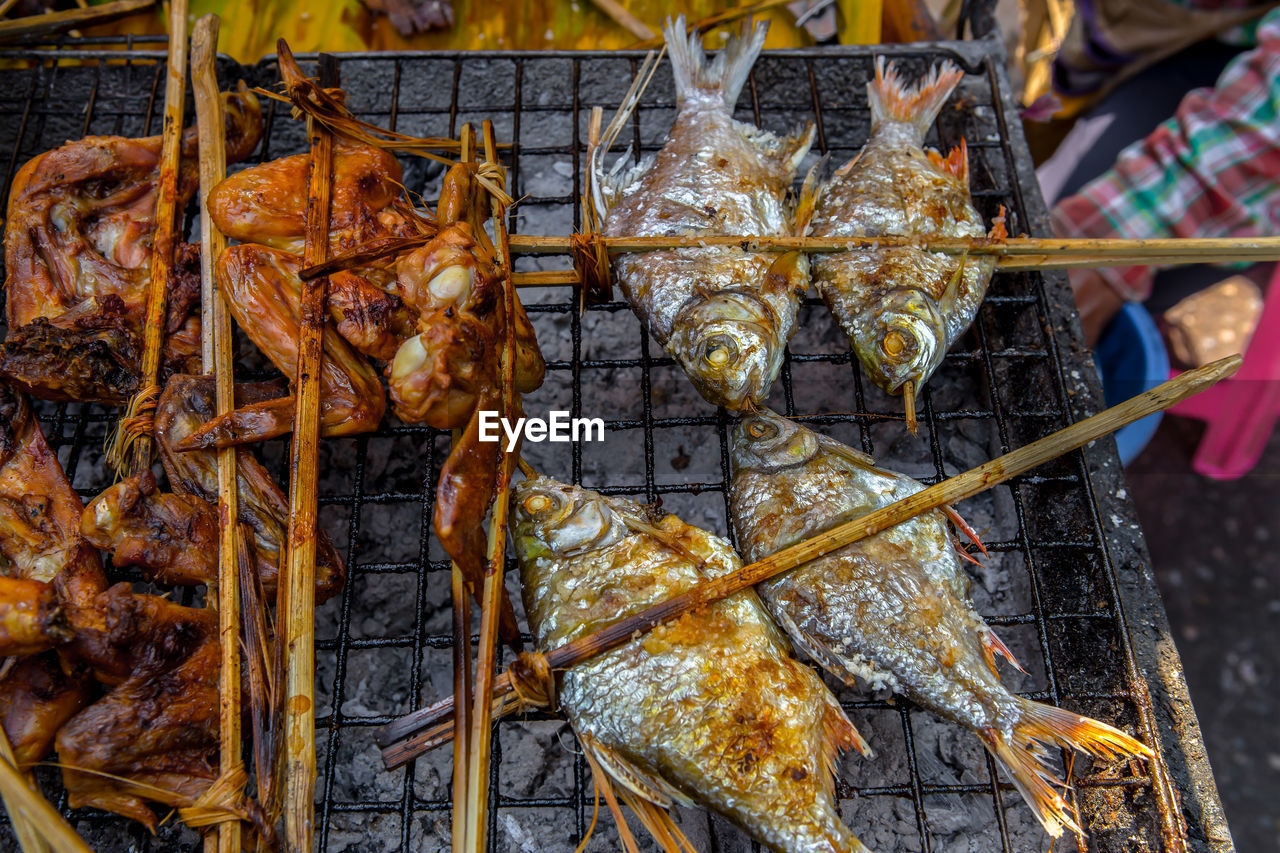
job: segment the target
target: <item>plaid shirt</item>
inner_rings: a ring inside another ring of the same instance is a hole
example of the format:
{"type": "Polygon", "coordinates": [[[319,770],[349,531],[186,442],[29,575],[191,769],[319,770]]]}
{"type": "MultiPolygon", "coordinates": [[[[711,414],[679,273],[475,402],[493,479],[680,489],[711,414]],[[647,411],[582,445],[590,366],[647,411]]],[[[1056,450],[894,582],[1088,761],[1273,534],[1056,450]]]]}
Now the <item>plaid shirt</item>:
{"type": "MultiPolygon", "coordinates": [[[[1213,89],[1197,89],[1184,96],[1174,116],[1145,138],[1127,147],[1108,171],[1053,208],[1053,230],[1061,237],[1120,238],[1255,236],[1280,234],[1280,8],[1271,11],[1259,22],[1256,47],[1230,61],[1213,89]]],[[[1098,269],[1105,281],[1127,299],[1140,300],[1150,295],[1153,272],[1148,266],[1098,269]]]]}

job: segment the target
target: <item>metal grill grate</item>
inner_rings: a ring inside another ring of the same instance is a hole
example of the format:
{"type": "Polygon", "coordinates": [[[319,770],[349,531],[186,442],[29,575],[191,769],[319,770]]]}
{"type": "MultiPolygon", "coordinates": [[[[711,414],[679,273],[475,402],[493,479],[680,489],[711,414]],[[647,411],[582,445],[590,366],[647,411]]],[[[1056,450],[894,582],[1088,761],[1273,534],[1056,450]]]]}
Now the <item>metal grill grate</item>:
{"type": "MultiPolygon", "coordinates": [[[[429,534],[435,476],[449,446],[447,433],[388,423],[374,434],[322,443],[321,519],[351,565],[347,589],[318,610],[318,845],[327,850],[448,849],[449,753],[443,749],[391,774],[381,771],[371,729],[450,691],[449,566],[429,534]]],[[[1193,845],[1207,848],[1204,823],[1218,806],[1206,765],[1187,760],[1178,742],[1197,739],[1193,717],[1174,733],[1147,694],[1161,677],[1144,633],[1135,641],[1123,613],[1138,608],[1158,630],[1164,618],[1142,554],[1123,536],[1133,521],[1109,444],[1088,454],[1074,453],[963,507],[987,540],[991,567],[975,573],[975,602],[1032,674],[1008,680],[1020,693],[1150,734],[1159,730],[1179,782],[1193,845]]],[[[974,327],[956,347],[924,393],[920,438],[906,437],[898,404],[866,381],[840,333],[815,299],[808,301],[771,404],[930,483],[1062,427],[1094,407],[1100,396],[1087,355],[1067,332],[1062,281],[1026,273],[997,275],[974,327]]],[[[526,401],[532,415],[555,409],[607,420],[604,445],[528,445],[527,456],[538,469],[607,492],[660,503],[696,524],[727,535],[728,418],[705,405],[620,301],[577,311],[576,294],[564,287],[522,291],[548,362],[547,384],[526,401]]],[[[509,215],[512,232],[565,235],[578,225],[585,129],[591,106],[616,107],[640,59],[627,53],[385,54],[339,56],[350,106],[362,118],[412,134],[456,135],[462,122],[493,119],[500,140],[510,140],[510,179],[520,202],[509,215]]],[[[873,850],[1048,850],[1050,842],[972,736],[906,703],[859,696],[836,690],[879,754],[877,760],[844,759],[837,787],[844,818],[873,850]]],[[[0,53],[19,62],[0,73],[0,144],[6,191],[18,165],[41,151],[86,134],[144,135],[158,131],[164,55],[129,42],[62,42],[59,66],[34,49],[0,53]]],[[[1005,205],[1013,232],[1044,229],[1044,212],[1031,170],[994,43],[879,48],[914,77],[942,56],[961,64],[967,75],[933,132],[932,145],[968,144],[976,203],[988,220],[1005,205]]],[[[572,851],[592,820],[590,773],[555,716],[501,721],[493,750],[490,849],[572,851]]],[[[778,132],[814,120],[819,151],[842,163],[859,149],[870,127],[865,92],[872,50],[771,52],[760,60],[738,107],[739,117],[778,132]]],[[[1096,850],[1167,850],[1161,831],[1179,820],[1150,771],[1140,765],[1093,775],[1081,758],[1072,787],[1096,850]]],[[[99,445],[117,412],[98,406],[40,404],[43,425],[76,487],[88,498],[107,486],[99,445]]],[[[81,810],[72,818],[96,850],[195,850],[195,833],[166,824],[158,839],[115,817],[81,810]]],[[[645,153],[659,148],[669,128],[675,100],[670,79],[660,71],[634,118],[630,144],[645,153]]],[[[303,150],[304,132],[273,102],[265,102],[266,138],[254,162],[303,150]]],[[[682,816],[686,832],[707,851],[758,850],[726,823],[692,811],[682,816]]],[[[222,83],[276,84],[274,62],[245,67],[223,61],[222,83]]],[[[440,174],[426,162],[404,157],[407,187],[432,200],[440,174]]],[[[283,482],[287,443],[276,440],[263,451],[283,482]]],[[[518,269],[565,268],[568,258],[519,258],[518,269]]],[[[614,831],[605,817],[589,850],[614,849],[614,831]]],[[[1185,691],[1175,657],[1162,690],[1185,691]]],[[[239,379],[264,369],[247,347],[239,379]]],[[[41,770],[47,792],[59,790],[54,772],[41,770]]],[[[188,237],[199,220],[187,211],[188,237]]],[[[0,829],[0,849],[14,842],[0,829]]]]}

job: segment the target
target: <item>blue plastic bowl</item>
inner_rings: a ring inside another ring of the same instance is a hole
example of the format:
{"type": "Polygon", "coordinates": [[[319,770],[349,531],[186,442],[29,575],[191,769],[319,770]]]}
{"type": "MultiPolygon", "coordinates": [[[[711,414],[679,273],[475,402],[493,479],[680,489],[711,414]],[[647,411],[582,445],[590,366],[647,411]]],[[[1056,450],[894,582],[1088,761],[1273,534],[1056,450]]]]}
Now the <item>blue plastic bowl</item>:
{"type": "MultiPolygon", "coordinates": [[[[1107,406],[1113,406],[1155,387],[1168,379],[1170,372],[1169,358],[1161,335],[1148,311],[1138,303],[1128,303],[1103,332],[1094,353],[1101,376],[1107,406]]],[[[1126,426],[1115,434],[1121,460],[1126,467],[1136,458],[1152,438],[1161,420],[1162,413],[1156,413],[1126,426]]]]}

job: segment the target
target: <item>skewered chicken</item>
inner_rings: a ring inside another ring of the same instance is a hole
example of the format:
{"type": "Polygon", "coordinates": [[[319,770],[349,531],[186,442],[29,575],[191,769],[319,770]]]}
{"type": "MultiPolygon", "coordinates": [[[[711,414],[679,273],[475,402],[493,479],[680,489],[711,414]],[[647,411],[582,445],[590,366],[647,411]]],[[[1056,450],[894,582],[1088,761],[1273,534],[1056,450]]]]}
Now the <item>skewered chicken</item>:
{"type": "MultiPolygon", "coordinates": [[[[116,403],[124,401],[138,389],[143,319],[146,309],[161,140],[156,138],[86,137],[35,157],[18,171],[9,199],[5,238],[8,337],[0,349],[0,371],[38,397],[116,403]]],[[[184,245],[176,258],[174,279],[168,283],[169,300],[163,361],[168,370],[185,369],[198,353],[198,312],[191,311],[199,299],[198,248],[184,245]]],[[[243,88],[222,96],[226,116],[228,161],[243,159],[256,147],[263,126],[257,98],[243,88]]],[[[197,185],[195,128],[184,133],[178,188],[180,206],[190,199],[197,185]]]]}
{"type": "Polygon", "coordinates": [[[80,712],[59,729],[56,742],[70,807],[98,807],[139,821],[154,832],[157,820],[145,801],[155,801],[171,806],[189,806],[209,787],[216,775],[219,736],[218,707],[219,640],[217,614],[213,610],[184,607],[157,596],[134,594],[129,585],[121,582],[100,595],[91,619],[100,620],[103,659],[91,661],[102,675],[119,672],[118,682],[107,695],[80,712]]]}
{"type": "MultiPolygon", "coordinates": [[[[88,606],[107,585],[97,553],[78,536],[82,503],[46,442],[26,398],[6,383],[0,382],[0,610],[3,614],[5,636],[0,639],[0,655],[15,655],[51,648],[72,639],[62,610],[63,606],[88,606]],[[15,609],[5,607],[25,596],[28,605],[15,609]]],[[[47,753],[60,726],[89,699],[89,683],[83,667],[61,658],[55,651],[6,662],[0,669],[0,721],[20,763],[38,760],[47,753]]]]}
{"type": "MultiPolygon", "coordinates": [[[[201,376],[176,375],[170,379],[157,405],[156,432],[161,458],[175,493],[161,493],[150,471],[126,479],[104,491],[84,511],[81,523],[84,536],[96,546],[112,552],[115,565],[138,565],[152,579],[163,583],[198,584],[216,581],[218,575],[217,478],[214,451],[177,452],[176,445],[215,412],[213,378],[201,376]]],[[[280,488],[251,452],[241,451],[238,457],[238,516],[254,533],[252,553],[265,594],[274,596],[287,533],[288,502],[280,488]]],[[[320,531],[316,540],[316,597],[321,602],[339,592],[345,579],[345,565],[327,535],[320,531]]],[[[279,383],[242,384],[236,389],[244,401],[279,394],[279,383]]]]}

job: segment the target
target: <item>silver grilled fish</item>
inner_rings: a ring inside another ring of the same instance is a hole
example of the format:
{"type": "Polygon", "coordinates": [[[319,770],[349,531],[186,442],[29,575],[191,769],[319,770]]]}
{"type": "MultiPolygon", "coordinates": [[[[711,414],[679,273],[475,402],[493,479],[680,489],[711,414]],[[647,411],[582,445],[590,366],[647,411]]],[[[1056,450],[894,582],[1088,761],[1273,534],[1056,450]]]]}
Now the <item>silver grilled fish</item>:
{"type": "MultiPolygon", "coordinates": [[[[797,168],[812,143],[813,125],[797,136],[785,139],[732,118],[733,107],[764,42],[767,25],[761,22],[732,40],[709,64],[697,34],[686,36],[683,17],[664,28],[676,84],[678,109],[668,140],[657,156],[635,167],[604,173],[602,145],[591,162],[596,209],[605,236],[782,236],[794,234],[788,196],[797,168]]],[[[685,371],[700,393],[711,403],[737,410],[761,402],[779,371],[785,346],[793,332],[800,295],[808,284],[808,261],[797,252],[780,255],[725,247],[714,247],[621,254],[614,261],[614,277],[647,329],[685,371]]],[[[636,106],[632,97],[620,110],[610,129],[620,127],[636,106]]]]}
{"type": "MultiPolygon", "coordinates": [[[[867,85],[873,126],[870,139],[860,153],[838,170],[821,191],[807,232],[813,236],[983,237],[987,230],[970,197],[967,149],[964,142],[947,156],[922,148],[926,133],[963,74],[956,66],[943,62],[915,88],[906,87],[891,65],[877,59],[875,80],[867,85]]],[[[942,361],[947,348],[969,327],[987,289],[994,266],[992,257],[957,257],[910,247],[853,250],[814,257],[814,280],[871,379],[886,392],[903,395],[913,433],[916,395],[942,361]]],[[[1002,214],[989,235],[993,238],[1005,237],[1002,214]]]]}
{"type": "MultiPolygon", "coordinates": [[[[1152,755],[1147,746],[1107,724],[1013,695],[1000,683],[995,655],[1013,658],[968,600],[968,578],[961,567],[946,524],[947,512],[934,510],[805,564],[756,587],[766,607],[799,647],[848,684],[859,678],[876,688],[889,688],[945,718],[970,728],[1007,772],[1046,830],[1057,838],[1066,827],[1080,833],[1077,816],[1058,790],[1060,783],[1044,746],[1056,744],[1110,760],[1125,755],[1152,755]]],[[[923,486],[911,478],[876,467],[869,457],[770,412],[744,418],[734,430],[731,506],[734,527],[747,559],[756,561],[787,546],[919,491],[923,486]]]]}
{"type": "MultiPolygon", "coordinates": [[[[731,819],[772,850],[801,853],[866,850],[839,820],[833,804],[833,764],[837,751],[853,746],[867,753],[867,747],[817,674],[789,656],[787,643],[765,615],[755,594],[748,591],[688,614],[618,648],[596,656],[565,671],[558,698],[584,749],[624,790],[661,807],[695,801],[731,819]]],[[[668,515],[656,514],[637,504],[538,476],[514,486],[514,537],[529,623],[541,649],[566,643],[685,590],[703,578],[728,573],[742,564],[727,542],[668,515]]]]}

